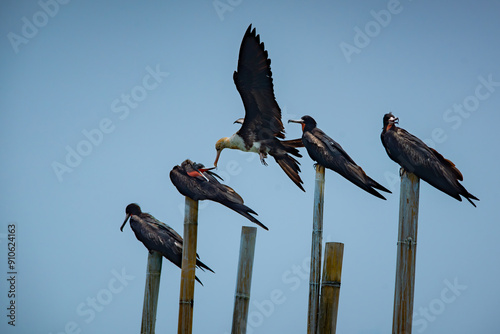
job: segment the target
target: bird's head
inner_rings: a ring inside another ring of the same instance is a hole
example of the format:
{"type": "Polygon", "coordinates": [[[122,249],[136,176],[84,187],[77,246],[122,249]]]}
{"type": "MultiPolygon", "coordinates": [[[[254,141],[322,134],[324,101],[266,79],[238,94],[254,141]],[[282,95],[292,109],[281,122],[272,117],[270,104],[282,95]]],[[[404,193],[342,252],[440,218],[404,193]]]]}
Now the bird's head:
{"type": "Polygon", "coordinates": [[[215,146],[217,153],[216,158],[214,164],[215,167],[217,167],[217,165],[220,155],[221,151],[225,148],[228,148],[229,146],[229,138],[227,137],[225,137],[220,139],[216,142],[215,146]]]}
{"type": "Polygon", "coordinates": [[[390,112],[386,114],[385,113],[383,120],[383,129],[388,130],[395,124],[398,124],[399,120],[400,119],[396,117],[390,112]]]}
{"type": "Polygon", "coordinates": [[[296,120],[290,120],[287,122],[298,123],[302,125],[302,130],[305,131],[309,130],[314,129],[317,125],[316,121],[310,116],[306,115],[301,118],[302,119],[296,120]]]}
{"type": "Polygon", "coordinates": [[[139,215],[142,213],[141,209],[139,205],[135,203],[130,203],[126,208],[126,217],[120,229],[123,233],[123,229],[124,227],[131,215],[139,215]]]}

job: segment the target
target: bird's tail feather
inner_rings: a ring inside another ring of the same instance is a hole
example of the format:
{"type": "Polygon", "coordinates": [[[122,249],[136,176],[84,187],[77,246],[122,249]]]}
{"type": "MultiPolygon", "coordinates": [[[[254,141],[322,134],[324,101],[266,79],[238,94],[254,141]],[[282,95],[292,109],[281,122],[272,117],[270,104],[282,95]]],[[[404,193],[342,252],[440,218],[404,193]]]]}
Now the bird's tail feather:
{"type": "Polygon", "coordinates": [[[196,266],[203,270],[205,270],[205,269],[213,273],[215,273],[212,269],[199,260],[196,261],[196,266]]]}
{"type": "Polygon", "coordinates": [[[295,139],[293,140],[289,140],[281,141],[281,143],[283,146],[286,152],[300,158],[303,156],[299,153],[297,147],[304,147],[303,143],[301,139],[295,139]]]}
{"type": "Polygon", "coordinates": [[[276,161],[283,170],[288,176],[301,190],[305,192],[305,191],[302,185],[303,183],[299,175],[300,169],[298,161],[296,160],[292,157],[288,155],[284,155],[284,156],[278,158],[274,157],[276,161]]]}
{"type": "Polygon", "coordinates": [[[367,176],[370,181],[370,186],[377,189],[388,193],[392,193],[391,191],[384,187],[374,180],[367,176]]]}
{"type": "Polygon", "coordinates": [[[460,189],[460,195],[461,195],[467,199],[474,207],[476,207],[475,203],[472,202],[472,199],[475,200],[479,201],[479,199],[475,196],[470,193],[460,184],[459,183],[460,189]]]}
{"type": "Polygon", "coordinates": [[[236,203],[232,202],[233,203],[221,203],[223,204],[229,208],[235,211],[251,221],[255,223],[266,230],[270,230],[267,227],[249,213],[256,214],[257,216],[257,213],[250,208],[245,205],[240,203],[236,203]]]}
{"type": "Polygon", "coordinates": [[[302,139],[303,138],[296,138],[298,139],[286,140],[281,141],[281,142],[285,147],[289,147],[296,148],[304,147],[304,145],[302,139]]]}

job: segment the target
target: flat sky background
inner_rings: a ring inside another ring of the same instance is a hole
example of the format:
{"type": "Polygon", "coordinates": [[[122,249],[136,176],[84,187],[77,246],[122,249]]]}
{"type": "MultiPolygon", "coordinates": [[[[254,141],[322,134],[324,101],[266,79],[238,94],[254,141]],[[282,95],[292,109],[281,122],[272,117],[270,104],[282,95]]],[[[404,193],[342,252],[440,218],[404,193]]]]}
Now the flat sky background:
{"type": "MultiPolygon", "coordinates": [[[[257,29],[271,57],[275,94],[285,121],[308,114],[316,119],[319,127],[337,141],[370,176],[393,191],[385,202],[363,191],[333,172],[327,170],[324,217],[324,241],[337,241],[345,245],[337,332],[366,334],[389,333],[392,326],[399,199],[399,166],[389,159],[380,141],[383,114],[391,111],[400,118],[400,126],[424,140],[456,164],[464,176],[463,185],[478,198],[477,207],[456,200],[421,182],[414,310],[414,333],[497,333],[500,296],[499,198],[500,50],[498,42],[500,4],[492,1],[457,1],[445,4],[428,1],[315,1],[208,1],[193,3],[177,1],[123,2],[74,1],[56,6],[49,0],[22,2],[8,0],[0,5],[1,62],[0,97],[1,218],[0,223],[0,332],[5,333],[139,333],[141,320],[147,252],[128,226],[120,233],[126,205],[133,202],[182,234],[184,199],[170,182],[168,171],[187,158],[212,166],[215,156],[214,142],[239,130],[233,121],[245,114],[241,100],[232,79],[243,34],[251,22],[257,29]],[[7,225],[16,223],[16,327],[7,325],[7,225]],[[93,134],[93,144],[84,134],[93,134]],[[158,71],[157,80],[148,73],[158,71]]],[[[302,148],[301,173],[306,193],[296,188],[271,157],[263,167],[256,154],[223,150],[218,171],[271,230],[258,229],[255,257],[248,333],[306,333],[314,177],[313,162],[302,148]]],[[[199,213],[198,254],[217,274],[197,272],[205,287],[195,286],[194,333],[230,333],[241,228],[252,223],[220,204],[201,202],[199,213]]],[[[180,270],[164,259],[158,309],[156,333],[177,333],[180,270]]],[[[301,136],[300,125],[285,124],[287,139],[301,136]]]]}

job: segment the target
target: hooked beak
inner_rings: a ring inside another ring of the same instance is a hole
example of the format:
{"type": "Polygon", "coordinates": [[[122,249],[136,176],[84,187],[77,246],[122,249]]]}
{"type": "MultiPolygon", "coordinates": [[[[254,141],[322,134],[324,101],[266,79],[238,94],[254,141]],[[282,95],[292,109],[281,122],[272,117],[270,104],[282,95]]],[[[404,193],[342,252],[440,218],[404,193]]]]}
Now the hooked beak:
{"type": "Polygon", "coordinates": [[[235,124],[239,123],[237,124],[243,124],[244,122],[244,118],[240,118],[236,120],[232,123],[235,124]]]}
{"type": "Polygon", "coordinates": [[[188,172],[187,174],[192,177],[202,176],[208,183],[209,181],[209,180],[203,173],[210,170],[215,169],[215,167],[210,167],[212,168],[203,168],[197,169],[193,171],[188,172]]]}
{"type": "Polygon", "coordinates": [[[123,223],[120,228],[120,232],[121,230],[123,233],[123,229],[125,225],[130,217],[130,214],[126,214],[126,217],[123,223]]]}
{"type": "Polygon", "coordinates": [[[299,120],[288,120],[288,124],[289,123],[293,122],[291,123],[297,123],[302,124],[305,122],[301,119],[299,120]]]}
{"type": "Polygon", "coordinates": [[[199,174],[204,177],[204,178],[208,183],[209,181],[209,180],[203,173],[210,170],[214,169],[217,167],[212,167],[210,168],[202,168],[198,169],[199,174]]]}
{"type": "Polygon", "coordinates": [[[399,118],[397,117],[392,117],[389,119],[389,123],[392,124],[398,124],[399,122],[399,118]]]}
{"type": "Polygon", "coordinates": [[[209,168],[202,168],[198,169],[200,172],[204,172],[212,170],[216,168],[217,167],[213,167],[209,168]]]}

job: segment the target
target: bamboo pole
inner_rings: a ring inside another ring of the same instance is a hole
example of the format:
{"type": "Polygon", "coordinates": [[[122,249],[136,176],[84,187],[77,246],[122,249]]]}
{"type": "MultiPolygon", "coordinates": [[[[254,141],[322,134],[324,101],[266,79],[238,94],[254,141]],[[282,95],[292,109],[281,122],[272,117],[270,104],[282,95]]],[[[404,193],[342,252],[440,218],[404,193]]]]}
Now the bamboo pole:
{"type": "Polygon", "coordinates": [[[335,334],[337,321],[339,298],[340,293],[341,279],[343,257],[344,243],[330,242],[325,245],[325,254],[323,271],[321,289],[320,312],[319,317],[318,333],[323,334],[335,334]]]}
{"type": "Polygon", "coordinates": [[[412,326],[415,274],[418,217],[419,195],[419,177],[402,169],[401,177],[399,220],[397,251],[397,261],[395,287],[394,307],[393,314],[393,333],[398,334],[402,333],[411,334],[412,326]]]}
{"type": "Polygon", "coordinates": [[[322,243],[323,221],[324,183],[325,185],[325,169],[321,164],[316,164],[315,190],[314,197],[313,224],[311,254],[310,281],[308,311],[308,334],[316,334],[317,330],[319,309],[320,281],[321,277],[321,261],[322,243]]]}
{"type": "Polygon", "coordinates": [[[155,334],[155,326],[157,310],[157,306],[160,283],[160,279],[162,264],[162,255],[155,251],[148,253],[148,257],[146,278],[142,318],[141,329],[141,334],[155,334]]]}
{"type": "Polygon", "coordinates": [[[179,313],[178,334],[192,334],[194,294],[195,278],[196,253],[197,241],[198,215],[198,201],[193,200],[186,196],[185,203],[184,236],[182,259],[181,281],[180,290],[179,313]]]}
{"type": "Polygon", "coordinates": [[[234,311],[233,313],[232,334],[245,334],[247,329],[247,324],[252,276],[253,265],[257,227],[242,226],[239,258],[235,298],[234,311]]]}

